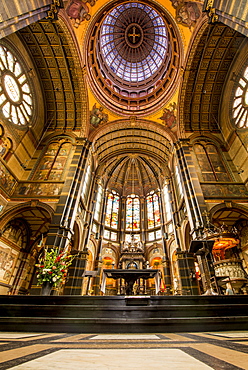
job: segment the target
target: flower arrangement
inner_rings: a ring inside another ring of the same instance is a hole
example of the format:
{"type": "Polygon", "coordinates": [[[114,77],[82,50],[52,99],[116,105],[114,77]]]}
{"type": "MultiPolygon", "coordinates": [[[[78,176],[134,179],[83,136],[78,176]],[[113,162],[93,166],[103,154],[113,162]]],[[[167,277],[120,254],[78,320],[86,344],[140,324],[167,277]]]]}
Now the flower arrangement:
{"type": "Polygon", "coordinates": [[[48,282],[52,283],[56,287],[59,283],[64,282],[68,272],[67,268],[71,265],[73,260],[77,255],[68,255],[68,253],[63,251],[59,255],[57,250],[53,249],[45,249],[43,254],[39,261],[39,263],[35,265],[37,268],[37,275],[38,285],[42,285],[44,282],[48,282]]]}

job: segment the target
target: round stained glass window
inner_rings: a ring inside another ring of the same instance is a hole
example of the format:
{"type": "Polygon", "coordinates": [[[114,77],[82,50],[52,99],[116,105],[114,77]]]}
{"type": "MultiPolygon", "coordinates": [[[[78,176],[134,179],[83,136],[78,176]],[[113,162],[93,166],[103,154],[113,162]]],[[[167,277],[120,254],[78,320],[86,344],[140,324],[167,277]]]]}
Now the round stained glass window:
{"type": "Polygon", "coordinates": [[[140,82],[150,78],[160,67],[164,61],[167,53],[168,39],[166,26],[161,16],[153,9],[145,4],[137,3],[125,3],[116,7],[107,15],[102,24],[100,42],[101,51],[104,59],[111,72],[121,79],[133,83],[140,82]]]}
{"type": "Polygon", "coordinates": [[[31,119],[33,111],[33,98],[30,87],[30,83],[26,74],[20,63],[12,52],[4,45],[0,45],[0,76],[1,80],[0,87],[0,110],[3,115],[9,122],[22,126],[27,125],[31,119]]]}
{"type": "Polygon", "coordinates": [[[238,86],[235,91],[234,95],[234,99],[232,109],[232,115],[233,121],[237,127],[241,129],[244,128],[248,128],[248,65],[244,71],[243,76],[239,79],[238,84],[238,86]]]}

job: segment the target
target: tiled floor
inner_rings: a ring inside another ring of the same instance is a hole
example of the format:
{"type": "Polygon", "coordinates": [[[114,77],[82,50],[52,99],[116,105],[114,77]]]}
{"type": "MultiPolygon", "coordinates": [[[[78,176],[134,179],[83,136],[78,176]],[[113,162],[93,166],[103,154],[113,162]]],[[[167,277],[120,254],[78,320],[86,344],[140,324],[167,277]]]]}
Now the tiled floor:
{"type": "Polygon", "coordinates": [[[12,333],[0,332],[0,369],[51,370],[78,370],[82,369],[89,370],[151,370],[155,369],[178,370],[227,370],[248,369],[248,331],[242,332],[180,333],[148,334],[107,334],[39,333],[12,333]]]}

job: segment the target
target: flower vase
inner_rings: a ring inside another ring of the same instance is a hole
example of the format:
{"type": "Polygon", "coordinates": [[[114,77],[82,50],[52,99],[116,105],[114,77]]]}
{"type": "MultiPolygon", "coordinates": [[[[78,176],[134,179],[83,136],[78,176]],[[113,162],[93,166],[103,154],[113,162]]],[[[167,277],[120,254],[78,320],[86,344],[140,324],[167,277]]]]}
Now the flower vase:
{"type": "Polygon", "coordinates": [[[41,290],[41,295],[51,295],[51,292],[53,287],[53,283],[49,281],[44,281],[46,282],[43,282],[41,290]]]}

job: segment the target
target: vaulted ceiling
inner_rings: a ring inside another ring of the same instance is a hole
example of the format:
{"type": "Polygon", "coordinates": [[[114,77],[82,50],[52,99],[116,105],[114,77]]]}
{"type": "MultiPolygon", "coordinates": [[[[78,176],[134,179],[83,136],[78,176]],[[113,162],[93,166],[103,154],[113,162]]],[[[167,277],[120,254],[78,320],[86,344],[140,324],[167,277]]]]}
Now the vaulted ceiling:
{"type": "Polygon", "coordinates": [[[181,99],[179,105],[181,130],[186,132],[201,131],[216,132],[220,131],[221,124],[219,120],[219,115],[221,99],[225,86],[225,82],[228,76],[228,73],[233,61],[238,54],[241,44],[248,41],[245,37],[236,31],[222,24],[206,25],[199,34],[192,48],[184,73],[184,78],[181,90],[181,99]]]}
{"type": "Polygon", "coordinates": [[[104,177],[109,189],[114,189],[120,193],[127,194],[133,193],[141,195],[145,194],[154,188],[158,188],[164,177],[169,176],[169,171],[168,164],[172,150],[172,142],[162,125],[157,125],[149,123],[149,121],[136,122],[132,124],[128,121],[123,120],[101,128],[93,139],[94,143],[94,153],[100,162],[99,175],[104,177]]]}
{"type": "Polygon", "coordinates": [[[33,57],[35,68],[38,73],[44,94],[46,113],[46,121],[45,126],[50,130],[83,130],[85,133],[88,111],[87,90],[84,83],[83,68],[80,59],[80,54],[76,48],[76,43],[64,22],[51,22],[48,20],[43,20],[22,29],[18,34],[26,48],[33,57]]]}

